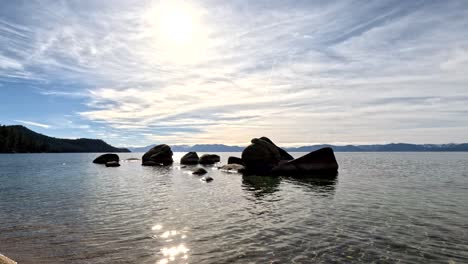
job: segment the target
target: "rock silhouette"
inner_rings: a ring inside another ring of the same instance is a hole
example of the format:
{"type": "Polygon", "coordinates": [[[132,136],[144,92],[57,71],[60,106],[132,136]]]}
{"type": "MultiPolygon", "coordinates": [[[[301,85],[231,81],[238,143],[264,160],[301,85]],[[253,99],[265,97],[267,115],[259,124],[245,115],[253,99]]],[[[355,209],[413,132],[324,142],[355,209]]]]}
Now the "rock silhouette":
{"type": "Polygon", "coordinates": [[[228,162],[226,163],[231,164],[237,164],[244,165],[244,164],[241,158],[231,156],[228,158],[228,162]]]}
{"type": "Polygon", "coordinates": [[[199,157],[197,153],[195,152],[188,152],[188,153],[184,155],[181,159],[180,163],[185,165],[189,165],[198,164],[199,162],[199,157]]]}
{"type": "Polygon", "coordinates": [[[299,158],[280,164],[272,169],[271,174],[274,175],[304,175],[308,174],[327,175],[336,175],[339,167],[332,149],[327,147],[312,152],[299,158]]]}
{"type": "Polygon", "coordinates": [[[116,154],[108,153],[99,156],[93,160],[93,163],[98,164],[105,164],[108,162],[114,161],[118,163],[120,159],[118,155],[116,154]]]}
{"type": "Polygon", "coordinates": [[[247,147],[246,147],[242,153],[242,160],[245,165],[246,169],[250,173],[263,175],[269,173],[273,167],[279,164],[280,159],[281,155],[279,151],[276,146],[267,141],[257,138],[251,139],[251,144],[247,147]]]}
{"type": "Polygon", "coordinates": [[[171,149],[168,145],[164,144],[162,144],[154,147],[144,154],[142,158],[142,165],[147,166],[169,165],[173,163],[173,153],[171,149]]]}
{"type": "Polygon", "coordinates": [[[199,162],[200,164],[207,165],[213,164],[220,161],[220,156],[213,154],[205,154],[200,157],[199,162]]]}

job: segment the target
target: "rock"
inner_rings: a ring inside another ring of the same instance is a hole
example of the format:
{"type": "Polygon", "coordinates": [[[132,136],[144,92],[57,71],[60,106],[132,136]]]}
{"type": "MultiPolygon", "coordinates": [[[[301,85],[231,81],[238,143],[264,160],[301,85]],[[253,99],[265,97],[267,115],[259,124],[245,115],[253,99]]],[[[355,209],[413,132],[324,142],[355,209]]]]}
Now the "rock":
{"type": "Polygon", "coordinates": [[[119,162],[113,161],[109,161],[111,162],[108,162],[104,165],[107,167],[118,167],[120,166],[119,162]]]}
{"type": "Polygon", "coordinates": [[[192,174],[197,175],[203,175],[207,173],[207,172],[206,170],[202,168],[198,168],[198,169],[192,172],[192,174]]]}
{"type": "Polygon", "coordinates": [[[0,255],[0,264],[16,264],[18,263],[5,256],[1,254],[0,255]]]}
{"type": "Polygon", "coordinates": [[[237,172],[242,173],[245,169],[246,168],[242,165],[238,164],[227,164],[217,168],[220,170],[230,172],[237,172]]]}
{"type": "Polygon", "coordinates": [[[187,165],[194,164],[198,164],[199,162],[199,158],[196,152],[188,152],[188,153],[184,155],[181,159],[180,163],[183,164],[189,164],[187,165]]]}
{"type": "Polygon", "coordinates": [[[272,169],[271,174],[274,175],[304,175],[308,174],[325,175],[336,175],[339,167],[332,149],[327,147],[312,152],[297,159],[283,163],[279,165],[272,169]]]}
{"type": "Polygon", "coordinates": [[[108,154],[104,154],[99,156],[95,159],[94,158],[93,163],[100,164],[106,164],[107,162],[114,161],[119,162],[120,159],[118,155],[117,154],[113,154],[109,153],[108,154]]]}
{"type": "Polygon", "coordinates": [[[230,156],[228,159],[228,164],[237,164],[244,165],[244,164],[241,158],[230,156]]]}
{"type": "Polygon", "coordinates": [[[261,137],[260,139],[268,142],[277,148],[280,154],[280,160],[293,160],[294,158],[287,152],[283,149],[279,147],[270,140],[269,138],[265,137],[261,137]]]}
{"type": "Polygon", "coordinates": [[[159,166],[162,164],[160,163],[155,162],[153,161],[143,161],[142,164],[144,166],[159,166]]]}
{"type": "Polygon", "coordinates": [[[213,164],[220,161],[220,157],[218,155],[212,154],[205,154],[201,156],[199,160],[199,163],[205,165],[213,164]]]}
{"type": "Polygon", "coordinates": [[[141,159],[137,158],[130,158],[126,159],[126,161],[138,161],[141,159]]]}
{"type": "Polygon", "coordinates": [[[154,147],[144,154],[142,158],[142,165],[147,166],[169,165],[173,163],[173,153],[171,149],[168,145],[164,144],[162,144],[154,147]]]}
{"type": "Polygon", "coordinates": [[[242,153],[242,160],[246,168],[246,171],[251,174],[257,174],[261,175],[268,174],[272,168],[278,165],[281,157],[280,153],[276,146],[267,141],[260,139],[255,138],[251,140],[251,144],[247,147],[246,147],[242,153]]]}
{"type": "Polygon", "coordinates": [[[209,176],[205,176],[200,180],[207,182],[209,182],[213,181],[213,178],[209,176]]]}

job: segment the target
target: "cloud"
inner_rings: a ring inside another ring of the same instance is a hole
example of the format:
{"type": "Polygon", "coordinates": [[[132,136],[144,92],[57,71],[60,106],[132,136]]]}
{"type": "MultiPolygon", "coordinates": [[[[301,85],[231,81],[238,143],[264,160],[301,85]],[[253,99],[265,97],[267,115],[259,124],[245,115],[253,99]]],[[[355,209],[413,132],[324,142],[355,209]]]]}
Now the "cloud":
{"type": "Polygon", "coordinates": [[[0,20],[0,81],[24,80],[43,84],[39,92],[43,95],[83,100],[85,108],[76,113],[84,122],[105,127],[108,132],[124,137],[135,136],[143,144],[159,141],[170,143],[210,143],[245,144],[251,137],[269,135],[284,144],[343,142],[421,141],[414,131],[424,129],[431,131],[424,139],[432,142],[466,140],[464,136],[468,130],[462,121],[467,108],[468,63],[467,58],[468,37],[464,33],[468,25],[468,5],[462,1],[447,2],[443,1],[422,2],[382,1],[369,3],[360,1],[301,2],[271,1],[266,4],[248,1],[217,2],[200,0],[179,7],[189,10],[193,24],[193,37],[187,45],[171,41],[163,32],[178,29],[179,25],[161,25],[160,13],[167,10],[155,1],[118,1],[112,3],[33,1],[21,8],[15,6],[19,15],[35,13],[19,23],[6,18],[0,20]]]}
{"type": "Polygon", "coordinates": [[[39,127],[49,129],[47,128],[51,128],[51,126],[46,124],[36,122],[21,120],[13,120],[13,121],[27,125],[39,127]]]}

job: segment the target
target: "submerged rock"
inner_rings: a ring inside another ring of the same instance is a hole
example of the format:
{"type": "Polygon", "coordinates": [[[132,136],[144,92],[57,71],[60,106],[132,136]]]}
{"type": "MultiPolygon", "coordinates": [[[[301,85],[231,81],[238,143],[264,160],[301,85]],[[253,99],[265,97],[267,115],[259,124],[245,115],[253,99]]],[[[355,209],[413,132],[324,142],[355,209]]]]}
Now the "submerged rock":
{"type": "Polygon", "coordinates": [[[209,176],[205,176],[200,180],[207,182],[209,182],[213,181],[213,178],[209,176]]]}
{"type": "Polygon", "coordinates": [[[197,175],[203,175],[207,173],[207,172],[206,170],[202,168],[198,168],[198,169],[192,172],[192,174],[197,175]]]}
{"type": "Polygon", "coordinates": [[[227,164],[217,168],[220,170],[230,172],[236,172],[243,173],[241,172],[245,171],[245,167],[243,165],[237,164],[227,164]]]}
{"type": "Polygon", "coordinates": [[[119,162],[113,161],[109,161],[111,162],[108,162],[104,165],[107,167],[118,167],[120,166],[119,162]]]}
{"type": "Polygon", "coordinates": [[[245,165],[247,171],[254,174],[268,174],[274,166],[278,165],[281,158],[281,154],[275,145],[267,141],[257,138],[251,139],[251,144],[247,147],[246,147],[242,153],[242,160],[245,165]]]}
{"type": "Polygon", "coordinates": [[[226,163],[231,164],[237,164],[244,165],[244,164],[241,158],[231,156],[228,158],[228,162],[226,163]]]}
{"type": "Polygon", "coordinates": [[[147,166],[169,165],[173,163],[173,153],[171,149],[168,145],[164,144],[162,144],[154,147],[144,154],[142,158],[142,165],[147,166]]]}
{"type": "Polygon", "coordinates": [[[312,152],[299,158],[280,164],[272,169],[271,174],[274,175],[304,175],[308,174],[327,175],[336,175],[339,167],[332,149],[327,147],[312,152]]]}
{"type": "Polygon", "coordinates": [[[188,152],[188,153],[184,155],[181,159],[180,163],[183,164],[191,165],[192,164],[198,164],[199,162],[199,157],[197,153],[195,152],[188,152]]]}
{"type": "Polygon", "coordinates": [[[127,158],[126,161],[138,161],[141,159],[137,158],[127,158]]]}
{"type": "Polygon", "coordinates": [[[199,162],[200,164],[207,165],[213,164],[217,162],[220,162],[220,156],[213,154],[205,154],[200,157],[199,162]]]}
{"type": "Polygon", "coordinates": [[[108,162],[114,161],[119,162],[120,159],[118,155],[116,154],[111,153],[107,153],[99,156],[95,159],[94,158],[93,163],[98,164],[106,164],[108,162]]]}

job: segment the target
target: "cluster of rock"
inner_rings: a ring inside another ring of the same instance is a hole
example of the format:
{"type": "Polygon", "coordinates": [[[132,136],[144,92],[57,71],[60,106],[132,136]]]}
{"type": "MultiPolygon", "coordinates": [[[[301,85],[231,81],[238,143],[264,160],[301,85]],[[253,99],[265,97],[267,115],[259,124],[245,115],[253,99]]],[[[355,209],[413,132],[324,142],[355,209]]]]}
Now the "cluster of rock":
{"type": "Polygon", "coordinates": [[[267,175],[304,175],[309,174],[332,175],[336,175],[338,169],[338,165],[332,149],[327,147],[312,152],[299,158],[295,159],[284,150],[275,145],[271,140],[265,137],[251,139],[251,143],[242,153],[242,160],[246,168],[246,172],[250,174],[267,175]]]}
{"type": "MultiPolygon", "coordinates": [[[[228,172],[239,172],[247,174],[266,175],[306,175],[304,174],[336,175],[338,169],[338,165],[332,149],[327,147],[312,152],[299,158],[295,159],[283,149],[279,147],[266,137],[252,139],[251,144],[244,149],[241,158],[235,157],[229,157],[228,164],[218,167],[218,169],[228,172]]],[[[162,144],[154,147],[145,153],[142,158],[142,166],[165,166],[173,164],[173,153],[169,145],[162,144]]],[[[180,159],[180,164],[185,165],[212,165],[220,162],[220,156],[213,154],[204,154],[200,158],[196,152],[189,152],[180,159]]],[[[93,163],[104,164],[108,167],[115,167],[119,166],[119,158],[117,154],[104,154],[95,159],[93,163]]],[[[203,175],[208,172],[202,168],[198,168],[192,173],[195,175],[203,175]]],[[[207,181],[213,180],[208,175],[203,178],[207,181]]]]}
{"type": "Polygon", "coordinates": [[[120,165],[119,163],[120,159],[118,155],[116,154],[107,153],[109,154],[105,154],[101,155],[94,160],[93,163],[98,164],[103,164],[107,167],[119,167],[120,165]]]}
{"type": "Polygon", "coordinates": [[[186,165],[194,165],[198,164],[207,165],[211,165],[220,162],[220,156],[213,154],[204,154],[200,158],[196,152],[189,152],[183,156],[180,161],[181,164],[186,165]]]}

